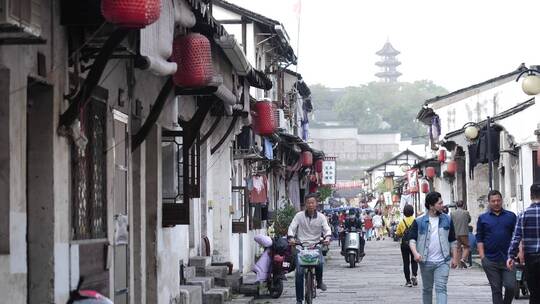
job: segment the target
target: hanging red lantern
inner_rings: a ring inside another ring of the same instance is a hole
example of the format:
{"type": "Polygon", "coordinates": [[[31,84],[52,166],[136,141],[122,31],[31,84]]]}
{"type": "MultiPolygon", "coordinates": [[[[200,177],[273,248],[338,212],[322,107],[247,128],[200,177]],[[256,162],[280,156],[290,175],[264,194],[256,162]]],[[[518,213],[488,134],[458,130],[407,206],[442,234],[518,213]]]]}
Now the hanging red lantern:
{"type": "Polygon", "coordinates": [[[421,183],[421,189],[422,193],[429,193],[430,191],[430,185],[428,181],[427,180],[423,180],[421,183]]]}
{"type": "Polygon", "coordinates": [[[173,51],[171,59],[178,64],[177,72],[173,76],[173,80],[176,86],[193,88],[206,86],[211,80],[213,76],[213,71],[210,40],[203,35],[196,33],[189,33],[191,34],[176,37],[173,42],[173,51]]]}
{"type": "Polygon", "coordinates": [[[311,152],[309,151],[303,151],[301,155],[302,165],[304,167],[309,167],[313,165],[313,156],[311,152]]]}
{"type": "Polygon", "coordinates": [[[317,161],[316,159],[315,166],[315,171],[318,173],[322,173],[323,167],[323,161],[322,159],[318,159],[317,161]]]}
{"type": "Polygon", "coordinates": [[[398,194],[394,194],[392,197],[392,202],[396,203],[399,202],[400,202],[400,196],[398,194]]]}
{"type": "Polygon", "coordinates": [[[436,175],[436,171],[434,167],[428,167],[425,169],[425,173],[426,177],[431,178],[435,177],[436,175]]]}
{"type": "Polygon", "coordinates": [[[266,101],[260,101],[255,104],[254,111],[255,112],[254,119],[255,132],[260,135],[267,136],[273,134],[276,128],[276,122],[273,109],[272,102],[266,101]]]}
{"type": "Polygon", "coordinates": [[[448,163],[447,170],[446,170],[449,174],[454,175],[456,173],[457,169],[457,162],[454,160],[453,160],[448,163]]]}
{"type": "Polygon", "coordinates": [[[156,21],[160,16],[161,4],[161,0],[101,0],[101,8],[102,14],[107,21],[123,28],[142,28],[156,21]]]}
{"type": "Polygon", "coordinates": [[[444,150],[439,150],[438,153],[438,161],[441,162],[445,162],[446,160],[446,151],[444,150]]]}

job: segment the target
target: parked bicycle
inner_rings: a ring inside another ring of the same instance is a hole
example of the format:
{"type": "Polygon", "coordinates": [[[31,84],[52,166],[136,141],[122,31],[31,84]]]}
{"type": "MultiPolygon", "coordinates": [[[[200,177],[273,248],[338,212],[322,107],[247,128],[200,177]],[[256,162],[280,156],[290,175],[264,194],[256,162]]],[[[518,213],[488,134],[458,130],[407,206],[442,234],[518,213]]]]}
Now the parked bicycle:
{"type": "Polygon", "coordinates": [[[316,296],[317,295],[316,288],[317,288],[316,281],[316,268],[321,261],[321,250],[320,245],[324,243],[322,240],[316,244],[309,246],[303,244],[297,240],[296,243],[298,253],[299,266],[303,267],[304,271],[304,292],[305,294],[304,299],[306,304],[311,304],[316,296]]]}

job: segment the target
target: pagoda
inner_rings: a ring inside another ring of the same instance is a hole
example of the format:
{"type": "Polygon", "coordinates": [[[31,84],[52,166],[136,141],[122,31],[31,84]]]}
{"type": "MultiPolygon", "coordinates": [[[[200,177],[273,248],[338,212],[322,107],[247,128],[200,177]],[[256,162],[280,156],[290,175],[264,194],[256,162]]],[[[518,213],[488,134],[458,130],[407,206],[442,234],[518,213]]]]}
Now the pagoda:
{"type": "Polygon", "coordinates": [[[381,60],[375,63],[381,68],[381,72],[375,74],[375,76],[379,77],[382,82],[392,83],[397,82],[397,78],[403,74],[396,70],[396,67],[402,63],[395,58],[401,53],[393,47],[388,40],[384,45],[382,49],[375,53],[380,56],[381,56],[381,60]]]}

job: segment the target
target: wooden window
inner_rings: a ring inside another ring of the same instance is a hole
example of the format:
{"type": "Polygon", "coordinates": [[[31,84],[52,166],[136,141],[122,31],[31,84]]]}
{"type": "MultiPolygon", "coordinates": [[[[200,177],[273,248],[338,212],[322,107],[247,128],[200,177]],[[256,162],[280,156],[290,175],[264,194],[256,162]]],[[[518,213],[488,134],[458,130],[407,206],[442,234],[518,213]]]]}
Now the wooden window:
{"type": "Polygon", "coordinates": [[[72,189],[71,193],[72,201],[72,240],[103,239],[107,237],[107,202],[106,193],[107,177],[106,145],[107,141],[106,134],[106,104],[93,98],[86,106],[81,118],[81,132],[89,142],[81,149],[82,146],[77,144],[77,138],[71,145],[71,155],[72,189]]]}
{"type": "Polygon", "coordinates": [[[248,229],[248,222],[249,212],[248,197],[249,193],[247,187],[237,186],[232,186],[232,206],[233,211],[232,226],[232,233],[247,233],[248,229]]]}
{"type": "Polygon", "coordinates": [[[163,226],[185,225],[189,225],[189,200],[192,198],[200,198],[200,137],[197,137],[188,151],[184,151],[183,139],[182,132],[171,131],[163,131],[162,142],[162,172],[163,176],[162,180],[163,192],[163,226]]]}

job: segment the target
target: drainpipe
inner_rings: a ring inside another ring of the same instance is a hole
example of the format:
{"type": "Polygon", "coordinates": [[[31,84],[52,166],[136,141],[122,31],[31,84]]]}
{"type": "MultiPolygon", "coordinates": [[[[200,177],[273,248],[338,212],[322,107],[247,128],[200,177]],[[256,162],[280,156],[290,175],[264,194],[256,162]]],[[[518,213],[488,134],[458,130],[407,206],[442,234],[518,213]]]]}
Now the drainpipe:
{"type": "Polygon", "coordinates": [[[534,133],[537,137],[537,141],[539,145],[539,147],[537,151],[536,165],[539,167],[540,167],[540,123],[537,124],[537,128],[534,132],[534,133]]]}

